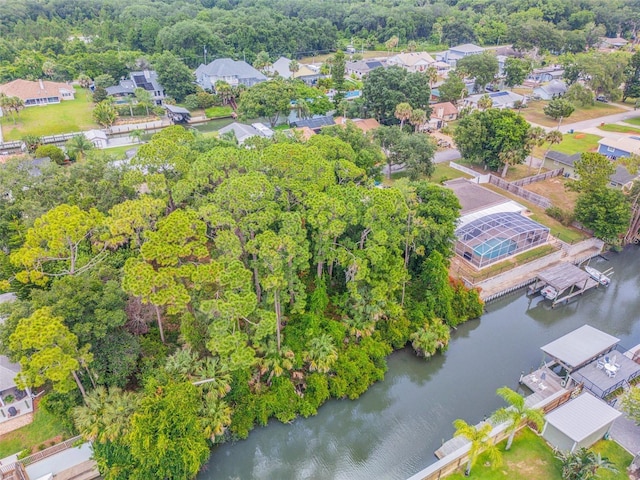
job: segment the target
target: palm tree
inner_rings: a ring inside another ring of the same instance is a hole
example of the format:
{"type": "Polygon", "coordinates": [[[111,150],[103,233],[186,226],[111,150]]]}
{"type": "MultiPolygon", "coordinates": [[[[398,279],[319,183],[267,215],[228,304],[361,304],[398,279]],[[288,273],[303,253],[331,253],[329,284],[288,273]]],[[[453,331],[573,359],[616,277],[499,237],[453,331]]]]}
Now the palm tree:
{"type": "Polygon", "coordinates": [[[520,160],[520,156],[517,151],[513,150],[507,150],[500,152],[498,156],[500,160],[503,164],[503,170],[501,174],[501,178],[505,178],[508,171],[509,166],[517,164],[520,160]]]}
{"type": "Polygon", "coordinates": [[[562,463],[562,476],[563,480],[588,480],[598,477],[597,473],[600,468],[608,470],[612,472],[617,472],[615,466],[606,458],[602,458],[600,453],[597,454],[584,448],[582,448],[575,452],[557,452],[556,456],[562,463]]]}
{"type": "Polygon", "coordinates": [[[425,74],[428,76],[429,82],[430,87],[434,87],[432,86],[437,82],[438,78],[438,71],[436,67],[432,65],[431,65],[425,70],[425,74]]]}
{"type": "Polygon", "coordinates": [[[484,450],[487,454],[490,462],[493,468],[499,467],[502,463],[502,457],[497,447],[490,436],[493,427],[488,423],[484,423],[481,427],[470,425],[460,418],[452,422],[456,430],[454,434],[455,437],[461,436],[467,439],[471,444],[469,452],[469,457],[465,473],[465,475],[469,475],[472,467],[480,453],[484,450]]]}
{"type": "Polygon", "coordinates": [[[402,129],[405,121],[410,119],[413,110],[410,104],[405,102],[397,104],[395,111],[395,117],[400,120],[400,129],[402,129]]]}
{"type": "Polygon", "coordinates": [[[328,373],[338,357],[338,352],[334,344],[332,337],[327,334],[322,334],[321,336],[312,338],[309,343],[309,348],[305,358],[308,363],[309,361],[309,370],[324,373],[328,373]]]}
{"type": "Polygon", "coordinates": [[[228,103],[232,96],[232,88],[230,84],[225,81],[219,80],[215,83],[214,88],[216,93],[219,97],[224,106],[228,103]]]}
{"type": "Polygon", "coordinates": [[[390,52],[396,47],[397,47],[399,41],[398,37],[394,35],[390,39],[385,42],[385,46],[386,46],[388,51],[390,52]]]}
{"type": "Polygon", "coordinates": [[[131,392],[124,392],[115,386],[108,390],[103,386],[99,386],[87,395],[84,406],[78,407],[74,410],[74,421],[81,435],[88,441],[96,441],[100,443],[113,442],[126,435],[130,417],[137,408],[138,396],[131,392]]]}
{"type": "Polygon", "coordinates": [[[129,133],[130,138],[134,139],[136,143],[140,143],[142,137],[144,133],[142,130],[138,129],[134,130],[129,133]]]}
{"type": "Polygon", "coordinates": [[[542,146],[546,140],[546,131],[541,127],[533,127],[528,130],[526,144],[530,151],[529,160],[529,172],[531,169],[533,157],[533,148],[542,146]]]}
{"type": "Polygon", "coordinates": [[[289,70],[292,75],[293,77],[295,73],[299,71],[300,67],[299,63],[295,60],[292,60],[289,64],[289,70]]]}
{"type": "Polygon", "coordinates": [[[93,116],[97,123],[103,126],[108,128],[112,126],[115,122],[118,116],[117,110],[109,100],[105,100],[95,105],[93,112],[93,116]]]}
{"type": "Polygon", "coordinates": [[[407,50],[410,52],[415,52],[417,48],[417,42],[414,40],[412,40],[408,42],[407,46],[407,50]]]}
{"type": "Polygon", "coordinates": [[[45,76],[49,77],[53,77],[55,70],[56,65],[51,61],[48,60],[44,62],[43,61],[42,70],[45,76]]]}
{"type": "Polygon", "coordinates": [[[420,109],[413,110],[409,119],[409,123],[414,126],[415,131],[417,132],[420,126],[424,125],[427,120],[427,116],[425,110],[420,109]]]}
{"type": "Polygon", "coordinates": [[[562,133],[558,130],[551,130],[546,133],[545,137],[545,141],[550,143],[545,153],[539,168],[538,170],[538,174],[540,173],[545,160],[551,148],[554,144],[558,144],[562,142],[563,138],[562,133]]]}
{"type": "Polygon", "coordinates": [[[94,145],[82,134],[73,137],[66,142],[65,146],[68,156],[73,159],[77,161],[81,161],[89,150],[93,149],[94,145]]]}
{"type": "Polygon", "coordinates": [[[77,77],[78,82],[82,88],[89,88],[92,82],[91,78],[87,75],[83,73],[77,77]]]}
{"type": "Polygon", "coordinates": [[[146,111],[147,116],[149,116],[149,108],[154,106],[154,102],[153,97],[150,92],[142,88],[135,88],[134,94],[138,104],[144,107],[146,111]]]}
{"type": "Polygon", "coordinates": [[[305,99],[301,98],[296,100],[294,108],[298,117],[298,118],[305,119],[311,117],[311,112],[309,104],[305,99]]]}
{"type": "Polygon", "coordinates": [[[497,422],[508,422],[507,431],[510,433],[505,450],[510,450],[516,432],[518,428],[523,422],[532,423],[540,430],[544,423],[544,415],[542,410],[529,408],[525,405],[525,398],[511,389],[505,386],[497,389],[497,394],[504,399],[509,406],[501,408],[494,413],[494,417],[497,422]]]}
{"type": "Polygon", "coordinates": [[[490,98],[488,94],[485,94],[478,100],[477,105],[480,110],[485,110],[490,108],[493,106],[493,102],[491,98],[490,98]]]}

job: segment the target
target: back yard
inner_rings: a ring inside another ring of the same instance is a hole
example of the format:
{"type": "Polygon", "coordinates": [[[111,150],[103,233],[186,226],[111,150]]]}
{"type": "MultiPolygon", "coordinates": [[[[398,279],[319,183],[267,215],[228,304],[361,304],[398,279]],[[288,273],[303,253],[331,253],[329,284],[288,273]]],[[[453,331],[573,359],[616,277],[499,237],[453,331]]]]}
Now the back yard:
{"type": "Polygon", "coordinates": [[[10,117],[3,117],[0,121],[5,141],[19,140],[26,135],[34,135],[41,136],[77,132],[100,127],[94,122],[92,115],[93,105],[90,91],[79,87],[75,87],[75,100],[65,101],[58,104],[24,108],[20,113],[15,125],[10,117]]]}
{"type": "MultiPolygon", "coordinates": [[[[625,110],[613,104],[597,102],[594,106],[576,108],[572,115],[568,118],[563,120],[563,123],[572,123],[587,120],[595,119],[604,116],[624,112],[625,110]]],[[[535,101],[531,100],[527,107],[521,111],[526,120],[544,126],[552,127],[557,125],[558,121],[546,116],[543,111],[548,102],[544,101],[535,101]]]]}
{"type": "MultiPolygon", "coordinates": [[[[601,137],[597,135],[577,132],[570,134],[564,134],[562,142],[551,147],[551,151],[558,151],[570,155],[577,153],[589,152],[593,152],[597,151],[598,145],[597,141],[604,137],[601,137]]],[[[548,147],[548,143],[540,147],[535,147],[533,150],[533,155],[538,158],[543,158],[544,155],[548,147]]]]}
{"type": "MultiPolygon", "coordinates": [[[[503,442],[499,447],[503,454],[503,466],[496,469],[491,469],[487,462],[485,455],[480,455],[469,477],[465,477],[463,473],[457,473],[447,478],[451,480],[462,480],[466,478],[472,478],[487,480],[561,480],[562,465],[549,446],[544,440],[526,427],[516,437],[511,449],[505,453],[503,442]]],[[[592,451],[599,452],[613,463],[619,472],[615,473],[599,469],[597,478],[604,480],[629,480],[625,470],[631,464],[632,456],[613,441],[603,440],[592,447],[592,451]]]]}

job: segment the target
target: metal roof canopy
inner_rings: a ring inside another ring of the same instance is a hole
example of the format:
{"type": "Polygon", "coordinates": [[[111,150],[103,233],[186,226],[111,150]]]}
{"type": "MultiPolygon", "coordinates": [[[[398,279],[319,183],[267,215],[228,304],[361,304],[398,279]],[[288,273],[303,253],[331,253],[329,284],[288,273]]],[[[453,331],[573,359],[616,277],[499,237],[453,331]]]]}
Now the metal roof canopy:
{"type": "Polygon", "coordinates": [[[540,348],[543,352],[557,360],[570,370],[574,370],[597,357],[601,354],[608,351],[619,342],[619,339],[588,325],[585,325],[540,348]]]}
{"type": "Polygon", "coordinates": [[[539,279],[555,288],[559,294],[568,288],[574,285],[583,288],[586,281],[591,278],[588,273],[573,264],[564,262],[544,270],[537,275],[539,279]]]}
{"type": "Polygon", "coordinates": [[[546,419],[549,424],[553,426],[575,442],[580,442],[618,418],[622,413],[590,394],[585,392],[576,398],[559,407],[546,415],[546,419]]]}

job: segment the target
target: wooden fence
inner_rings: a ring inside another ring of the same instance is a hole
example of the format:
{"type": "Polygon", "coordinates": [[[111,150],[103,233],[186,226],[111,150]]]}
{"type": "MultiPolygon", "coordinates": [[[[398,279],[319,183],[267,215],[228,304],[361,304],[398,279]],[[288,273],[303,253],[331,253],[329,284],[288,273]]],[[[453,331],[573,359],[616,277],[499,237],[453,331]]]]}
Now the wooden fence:
{"type": "Polygon", "coordinates": [[[77,436],[57,444],[43,450],[35,453],[24,458],[19,461],[22,465],[27,466],[32,464],[63,451],[74,447],[76,443],[83,437],[77,436]]]}
{"type": "Polygon", "coordinates": [[[521,186],[525,186],[534,183],[542,181],[558,176],[562,175],[564,172],[564,168],[560,168],[540,174],[527,177],[517,180],[511,182],[512,185],[521,186]]]}
{"type": "Polygon", "coordinates": [[[500,188],[516,195],[534,204],[546,209],[553,205],[550,199],[543,196],[527,190],[521,187],[493,175],[489,175],[489,183],[495,185],[500,188]]]}

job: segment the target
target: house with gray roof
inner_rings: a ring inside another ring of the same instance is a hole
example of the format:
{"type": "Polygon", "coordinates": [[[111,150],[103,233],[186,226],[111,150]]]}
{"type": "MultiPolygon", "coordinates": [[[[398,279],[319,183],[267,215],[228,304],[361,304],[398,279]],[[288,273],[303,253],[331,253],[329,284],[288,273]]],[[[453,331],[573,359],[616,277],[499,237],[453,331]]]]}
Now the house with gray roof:
{"type": "Polygon", "coordinates": [[[533,90],[533,95],[535,98],[539,98],[543,100],[550,100],[564,95],[567,90],[567,86],[565,82],[561,80],[554,79],[547,84],[538,87],[533,90]]]}
{"type": "Polygon", "coordinates": [[[259,71],[244,61],[240,60],[234,60],[230,58],[217,59],[206,65],[202,64],[195,70],[196,79],[196,83],[206,90],[214,90],[215,83],[219,81],[224,81],[233,86],[243,85],[250,87],[259,83],[266,81],[267,77],[259,71]]]}
{"type": "Polygon", "coordinates": [[[243,124],[238,122],[234,122],[222,128],[218,132],[219,136],[221,136],[232,132],[240,145],[243,145],[246,140],[252,137],[259,136],[265,138],[271,138],[274,134],[273,130],[261,123],[255,123],[251,125],[243,124]]]}
{"type": "Polygon", "coordinates": [[[371,71],[377,68],[384,68],[385,64],[383,60],[371,59],[364,59],[366,60],[352,61],[348,61],[345,66],[346,74],[350,76],[353,75],[360,79],[371,71]]]}
{"type": "Polygon", "coordinates": [[[131,72],[128,79],[121,79],[118,85],[107,87],[106,90],[107,94],[114,99],[114,103],[125,103],[127,98],[134,97],[136,88],[142,88],[150,93],[156,105],[162,105],[165,96],[164,89],[158,80],[157,72],[149,70],[135,72],[131,72]]]}
{"type": "Polygon", "coordinates": [[[492,92],[485,94],[478,94],[472,95],[464,99],[464,105],[476,108],[478,107],[478,101],[487,94],[493,103],[492,108],[504,109],[505,108],[516,108],[516,102],[521,102],[526,103],[526,98],[523,96],[511,91],[500,91],[498,92],[492,92]]]}
{"type": "Polygon", "coordinates": [[[474,44],[464,44],[452,47],[447,51],[440,55],[435,59],[443,61],[447,63],[454,69],[458,60],[467,56],[472,55],[482,54],[484,52],[484,48],[481,47],[474,44]]]}

